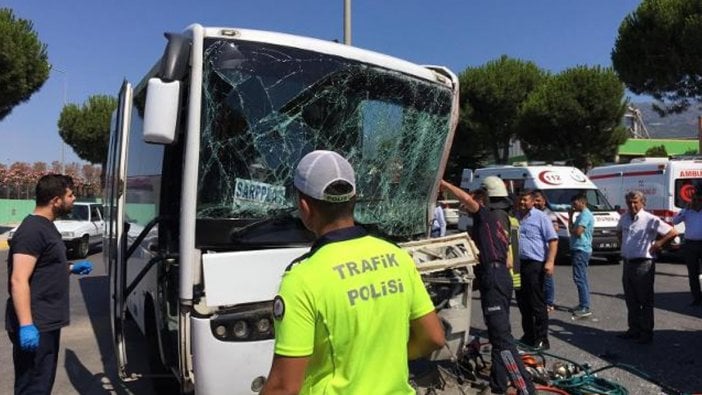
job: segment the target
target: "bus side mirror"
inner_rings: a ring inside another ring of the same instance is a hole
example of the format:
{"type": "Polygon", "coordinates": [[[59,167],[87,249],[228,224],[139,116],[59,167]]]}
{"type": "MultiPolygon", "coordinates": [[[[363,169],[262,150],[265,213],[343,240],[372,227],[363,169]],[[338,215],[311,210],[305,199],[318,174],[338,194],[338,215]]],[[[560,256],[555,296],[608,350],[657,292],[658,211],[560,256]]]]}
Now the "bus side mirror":
{"type": "Polygon", "coordinates": [[[180,81],[165,82],[158,78],[151,78],[148,82],[145,106],[144,110],[143,133],[144,141],[148,143],[165,144],[170,144],[174,142],[176,137],[180,92],[180,81]]]}

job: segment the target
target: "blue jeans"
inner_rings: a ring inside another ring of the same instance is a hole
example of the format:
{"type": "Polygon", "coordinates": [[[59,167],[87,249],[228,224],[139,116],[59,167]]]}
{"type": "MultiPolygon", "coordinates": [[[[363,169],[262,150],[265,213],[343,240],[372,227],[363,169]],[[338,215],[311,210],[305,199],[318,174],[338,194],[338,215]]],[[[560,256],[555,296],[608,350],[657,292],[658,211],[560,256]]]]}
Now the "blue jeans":
{"type": "Polygon", "coordinates": [[[580,250],[571,250],[573,278],[575,284],[578,292],[579,308],[589,309],[590,307],[589,285],[588,278],[588,268],[591,252],[587,252],[580,250]]]}
{"type": "Polygon", "coordinates": [[[547,306],[553,306],[555,302],[555,281],[553,276],[546,274],[544,281],[544,288],[545,302],[547,306]]]}

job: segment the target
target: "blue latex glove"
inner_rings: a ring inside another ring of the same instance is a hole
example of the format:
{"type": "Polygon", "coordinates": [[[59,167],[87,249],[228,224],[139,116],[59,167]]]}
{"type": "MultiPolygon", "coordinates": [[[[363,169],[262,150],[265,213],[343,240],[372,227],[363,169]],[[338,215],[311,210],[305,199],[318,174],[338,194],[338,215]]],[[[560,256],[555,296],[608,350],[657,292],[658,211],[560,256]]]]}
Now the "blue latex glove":
{"type": "Polygon", "coordinates": [[[38,348],[39,342],[39,332],[37,328],[34,324],[27,324],[29,325],[20,326],[19,331],[20,348],[24,351],[34,351],[38,348]]]}
{"type": "Polygon", "coordinates": [[[92,271],[93,267],[93,263],[87,260],[81,260],[83,261],[78,261],[73,264],[71,271],[71,273],[76,274],[80,274],[84,275],[88,274],[92,271]]]}

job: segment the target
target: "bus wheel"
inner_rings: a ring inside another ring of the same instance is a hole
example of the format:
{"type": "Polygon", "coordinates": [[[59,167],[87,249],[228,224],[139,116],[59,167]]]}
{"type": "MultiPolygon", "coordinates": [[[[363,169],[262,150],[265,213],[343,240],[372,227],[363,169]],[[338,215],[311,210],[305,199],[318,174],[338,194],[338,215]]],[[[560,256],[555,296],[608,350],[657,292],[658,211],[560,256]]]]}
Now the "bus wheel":
{"type": "Polygon", "coordinates": [[[180,393],[179,385],[177,379],[161,361],[154,307],[152,301],[148,298],[145,310],[145,333],[148,349],[148,363],[151,376],[151,383],[155,392],[159,394],[176,394],[180,393]]]}

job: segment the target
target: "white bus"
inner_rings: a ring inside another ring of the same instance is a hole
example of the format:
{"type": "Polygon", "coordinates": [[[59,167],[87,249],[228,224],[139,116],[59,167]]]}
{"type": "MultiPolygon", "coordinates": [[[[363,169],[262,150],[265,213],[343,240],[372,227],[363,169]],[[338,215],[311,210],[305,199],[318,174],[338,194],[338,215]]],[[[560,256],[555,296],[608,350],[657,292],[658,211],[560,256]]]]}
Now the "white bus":
{"type": "MultiPolygon", "coordinates": [[[[126,362],[125,316],[133,320],[146,337],[152,370],[177,376],[181,391],[205,394],[257,394],[265,380],[273,355],[272,301],[286,265],[308,250],[312,237],[296,216],[292,180],[293,168],[304,154],[315,149],[332,149],[347,157],[357,171],[358,203],[354,217],[377,234],[399,242],[427,238],[440,175],[444,169],[458,116],[458,79],[444,67],[420,66],[396,58],[331,42],[270,32],[192,25],[179,34],[166,34],[168,41],[163,55],[138,85],[124,81],[109,143],[105,191],[106,223],[104,257],[109,270],[114,343],[121,378],[135,377],[126,362]]],[[[449,357],[466,341],[469,324],[470,295],[456,295],[451,271],[439,273],[444,285],[431,293],[442,307],[451,350],[434,358],[449,357]]]]}

